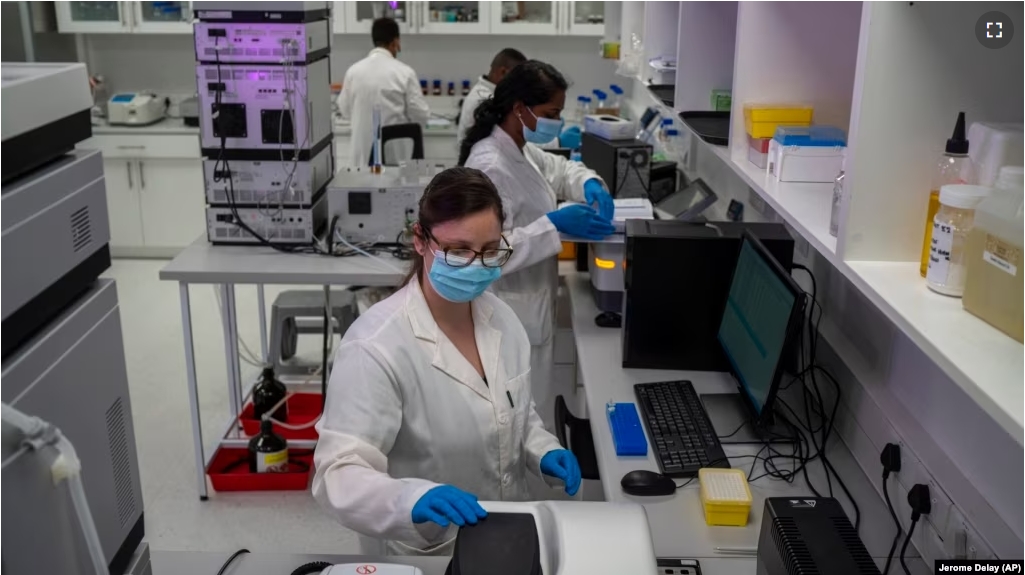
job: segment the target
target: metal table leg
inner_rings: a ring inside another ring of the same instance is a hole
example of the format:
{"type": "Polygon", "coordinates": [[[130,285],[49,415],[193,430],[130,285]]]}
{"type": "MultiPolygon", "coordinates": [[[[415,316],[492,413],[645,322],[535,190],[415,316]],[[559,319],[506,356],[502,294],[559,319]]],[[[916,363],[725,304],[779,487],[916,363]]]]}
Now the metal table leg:
{"type": "Polygon", "coordinates": [[[201,501],[207,500],[208,494],[205,473],[206,466],[204,452],[198,395],[198,389],[191,317],[190,301],[187,283],[181,282],[179,286],[182,318],[183,338],[185,351],[186,369],[194,446],[194,451],[199,497],[201,501]]]}
{"type": "Polygon", "coordinates": [[[260,333],[262,360],[265,364],[269,362],[268,337],[266,318],[265,296],[263,284],[257,284],[258,312],[260,327],[260,333]]]}
{"type": "Polygon", "coordinates": [[[237,420],[241,410],[240,373],[235,301],[234,294],[234,284],[223,284],[220,286],[224,308],[223,319],[223,327],[229,398],[229,410],[233,421],[237,420]]]}

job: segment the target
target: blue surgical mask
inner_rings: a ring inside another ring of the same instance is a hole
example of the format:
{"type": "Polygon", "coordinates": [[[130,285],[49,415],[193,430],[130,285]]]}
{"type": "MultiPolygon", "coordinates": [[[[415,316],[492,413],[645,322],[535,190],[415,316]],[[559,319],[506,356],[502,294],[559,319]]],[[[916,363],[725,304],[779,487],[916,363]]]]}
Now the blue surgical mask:
{"type": "Polygon", "coordinates": [[[444,262],[445,256],[443,252],[434,251],[434,259],[428,274],[429,279],[435,291],[443,298],[451,302],[458,303],[468,302],[480,296],[501,274],[501,268],[483,266],[480,262],[476,261],[465,267],[453,267],[444,262]]]}
{"type": "Polygon", "coordinates": [[[548,118],[538,118],[528,107],[527,110],[536,119],[536,129],[532,130],[526,126],[521,117],[519,118],[521,122],[524,139],[528,142],[539,145],[548,143],[557,137],[561,131],[563,124],[563,119],[556,120],[548,118]]]}

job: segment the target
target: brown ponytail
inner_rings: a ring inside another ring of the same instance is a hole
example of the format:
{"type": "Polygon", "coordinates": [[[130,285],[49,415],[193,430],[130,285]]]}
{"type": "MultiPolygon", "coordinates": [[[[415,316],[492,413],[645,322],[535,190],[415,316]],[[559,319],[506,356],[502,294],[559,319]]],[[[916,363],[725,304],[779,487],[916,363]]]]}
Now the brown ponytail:
{"type": "MultiPolygon", "coordinates": [[[[487,210],[494,210],[499,220],[500,225],[504,224],[505,216],[500,196],[491,180],[480,170],[463,167],[454,167],[445,170],[436,175],[427,186],[420,200],[418,221],[421,234],[435,226],[487,210]]],[[[421,279],[424,266],[424,257],[414,251],[410,270],[403,282],[403,286],[414,278],[421,279]]],[[[421,235],[422,240],[427,239],[421,235]]]]}

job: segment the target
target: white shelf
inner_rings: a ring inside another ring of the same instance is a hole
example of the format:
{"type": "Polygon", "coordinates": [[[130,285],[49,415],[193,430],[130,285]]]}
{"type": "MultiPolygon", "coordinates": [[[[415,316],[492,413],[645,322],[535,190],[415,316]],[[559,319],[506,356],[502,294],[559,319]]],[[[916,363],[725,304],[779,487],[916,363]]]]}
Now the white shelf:
{"type": "Polygon", "coordinates": [[[1025,398],[1023,363],[1023,345],[963,309],[962,300],[937,294],[929,290],[919,272],[919,262],[877,262],[855,261],[846,263],[840,268],[875,305],[1007,432],[1022,445],[1025,398]]]}
{"type": "Polygon", "coordinates": [[[832,202],[833,183],[797,183],[779,182],[768,176],[765,170],[757,167],[744,158],[733,158],[729,159],[729,164],[736,173],[789,224],[793,227],[820,253],[836,266],[836,238],[829,234],[829,226],[832,202]]]}

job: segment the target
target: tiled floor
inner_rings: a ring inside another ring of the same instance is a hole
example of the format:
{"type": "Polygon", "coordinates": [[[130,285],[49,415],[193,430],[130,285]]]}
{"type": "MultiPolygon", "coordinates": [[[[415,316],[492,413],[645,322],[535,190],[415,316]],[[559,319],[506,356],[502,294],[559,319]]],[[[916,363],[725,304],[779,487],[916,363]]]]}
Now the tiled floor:
{"type": "MultiPolygon", "coordinates": [[[[166,260],[117,260],[105,275],[117,281],[132,404],[145,505],[146,537],[152,548],[162,550],[232,551],[240,547],[271,552],[352,553],[359,551],[355,534],[337,524],[319,509],[308,492],[212,493],[208,502],[198,501],[185,375],[178,284],[160,281],[157,275],[166,260]]],[[[191,294],[200,401],[207,448],[213,447],[216,433],[227,425],[228,405],[221,325],[212,286],[192,286],[191,294]]],[[[253,286],[238,286],[237,294],[240,334],[254,351],[259,352],[256,292],[253,286]]],[[[318,340],[300,338],[300,354],[317,359],[318,340]]],[[[243,364],[244,377],[255,376],[257,368],[243,364]]],[[[267,287],[268,306],[279,289],[267,287]]]]}

